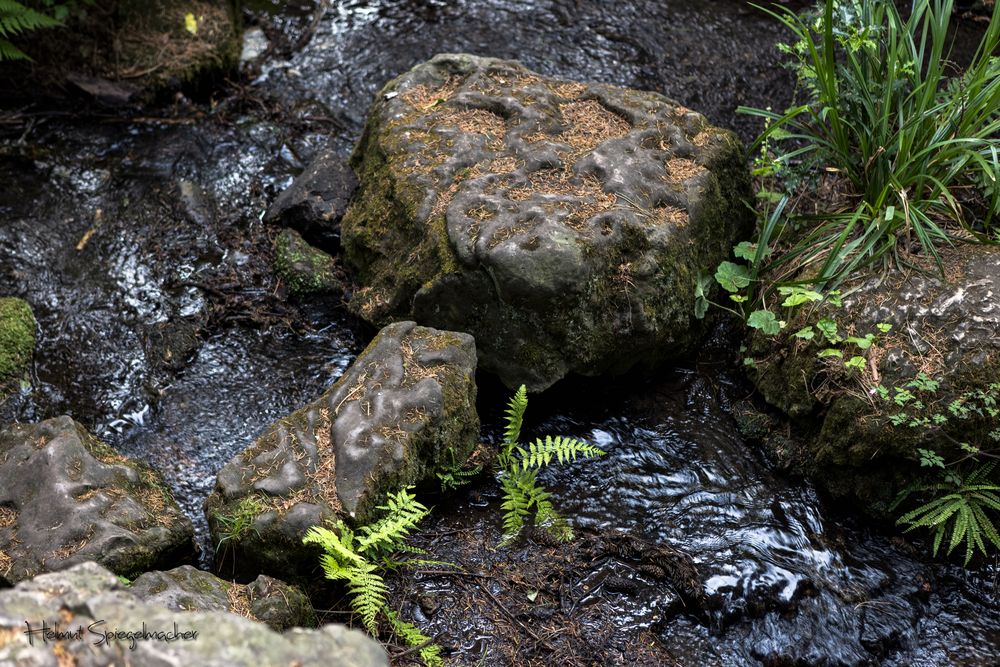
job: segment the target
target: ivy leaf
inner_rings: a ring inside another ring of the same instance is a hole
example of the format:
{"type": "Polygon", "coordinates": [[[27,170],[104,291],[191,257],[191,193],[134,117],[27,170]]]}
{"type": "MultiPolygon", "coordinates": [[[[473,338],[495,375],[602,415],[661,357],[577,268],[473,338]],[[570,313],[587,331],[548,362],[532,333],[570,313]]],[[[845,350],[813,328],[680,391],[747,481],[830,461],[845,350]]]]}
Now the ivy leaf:
{"type": "Polygon", "coordinates": [[[715,274],[716,281],[726,290],[730,292],[737,292],[741,289],[746,288],[750,283],[749,275],[746,267],[727,261],[720,263],[715,274]]]}
{"type": "Polygon", "coordinates": [[[860,371],[858,372],[865,370],[866,360],[864,357],[858,356],[852,356],[850,359],[845,361],[844,364],[846,368],[855,370],[860,371]]]}
{"type": "Polygon", "coordinates": [[[882,333],[888,333],[893,328],[893,324],[882,322],[877,324],[876,325],[877,329],[882,333]]]}
{"type": "Polygon", "coordinates": [[[849,337],[845,340],[849,343],[853,343],[863,350],[868,350],[874,342],[875,336],[869,333],[864,338],[854,337],[849,337]]]}
{"type": "Polygon", "coordinates": [[[766,335],[772,336],[777,335],[786,323],[783,321],[778,321],[772,312],[765,310],[756,310],[751,313],[747,320],[747,324],[752,328],[759,330],[766,335]]]}
{"type": "Polygon", "coordinates": [[[752,262],[755,256],[757,248],[757,245],[748,241],[744,241],[733,247],[733,252],[736,257],[752,262]]]}

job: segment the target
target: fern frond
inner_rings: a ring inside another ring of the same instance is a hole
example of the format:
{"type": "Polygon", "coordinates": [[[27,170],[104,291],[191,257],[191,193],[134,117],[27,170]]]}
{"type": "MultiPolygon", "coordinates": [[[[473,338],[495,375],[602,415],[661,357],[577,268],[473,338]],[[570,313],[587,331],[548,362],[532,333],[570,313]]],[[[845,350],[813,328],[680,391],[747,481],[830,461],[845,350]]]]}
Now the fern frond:
{"type": "Polygon", "coordinates": [[[408,493],[409,487],[388,496],[387,504],[379,507],[388,513],[375,523],[360,527],[358,531],[358,551],[362,553],[392,551],[400,548],[412,529],[431,511],[416,500],[416,495],[408,493]]]}
{"type": "Polygon", "coordinates": [[[28,56],[22,51],[8,41],[0,37],[0,61],[9,60],[27,60],[28,56]]]}
{"type": "Polygon", "coordinates": [[[503,527],[504,541],[507,542],[515,538],[521,531],[530,515],[531,496],[528,491],[535,483],[535,474],[532,470],[527,472],[516,472],[505,474],[500,481],[505,496],[500,508],[504,511],[503,527]]]}
{"type": "Polygon", "coordinates": [[[575,438],[560,436],[545,436],[528,445],[527,453],[520,447],[521,457],[520,463],[523,469],[544,467],[549,465],[554,458],[561,464],[574,461],[579,457],[590,458],[601,456],[605,454],[603,450],[575,438]]]}
{"type": "Polygon", "coordinates": [[[348,592],[351,597],[350,603],[353,610],[361,617],[362,623],[370,634],[377,637],[377,615],[387,607],[388,589],[383,579],[376,571],[376,567],[368,562],[348,570],[348,592]]]}
{"type": "Polygon", "coordinates": [[[526,386],[522,384],[510,400],[506,412],[506,424],[504,432],[505,443],[509,453],[509,448],[519,442],[521,429],[523,422],[523,417],[528,402],[526,386]]]}
{"type": "Polygon", "coordinates": [[[444,663],[439,645],[431,643],[432,639],[424,634],[414,625],[400,618],[397,613],[387,610],[386,616],[392,629],[403,641],[406,645],[412,648],[421,647],[418,652],[426,667],[441,667],[444,663]]]}
{"type": "Polygon", "coordinates": [[[353,535],[350,529],[339,519],[334,526],[338,532],[319,526],[312,527],[303,538],[303,544],[315,544],[319,546],[330,556],[336,559],[340,563],[363,563],[364,559],[356,552],[352,545],[353,535]]]}

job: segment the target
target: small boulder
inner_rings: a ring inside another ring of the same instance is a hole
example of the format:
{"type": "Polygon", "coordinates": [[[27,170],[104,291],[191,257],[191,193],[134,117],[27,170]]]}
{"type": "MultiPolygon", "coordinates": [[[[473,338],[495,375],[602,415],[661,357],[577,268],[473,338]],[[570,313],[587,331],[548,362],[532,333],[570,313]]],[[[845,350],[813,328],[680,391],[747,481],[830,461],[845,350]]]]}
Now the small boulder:
{"type": "Polygon", "coordinates": [[[61,572],[42,575],[22,582],[12,589],[0,591],[0,665],[74,665],[78,667],[103,667],[107,665],[155,665],[167,667],[286,667],[293,664],[302,667],[389,667],[385,651],[364,633],[334,624],[315,629],[294,628],[281,633],[247,618],[221,610],[181,612],[138,597],[109,571],[90,561],[61,572]],[[67,634],[57,642],[40,634],[43,629],[67,634]],[[27,628],[36,634],[26,635],[27,628]]]}
{"type": "Polygon", "coordinates": [[[339,248],[341,220],[358,185],[357,178],[345,160],[332,151],[327,150],[320,153],[297,178],[275,200],[265,213],[264,222],[290,228],[300,233],[307,242],[325,251],[334,252],[339,248]]]}
{"type": "Polygon", "coordinates": [[[293,295],[300,296],[311,294],[328,292],[337,293],[343,292],[343,285],[338,276],[339,272],[334,258],[322,251],[309,245],[298,232],[291,229],[284,229],[279,234],[275,243],[275,270],[293,295]]]}
{"type": "Polygon", "coordinates": [[[479,421],[476,411],[476,346],[471,336],[417,326],[414,322],[398,322],[383,329],[337,382],[317,400],[271,425],[252,446],[234,458],[219,473],[215,490],[207,502],[208,523],[217,548],[217,567],[246,581],[262,571],[292,580],[315,572],[317,551],[300,543],[308,528],[338,517],[366,524],[388,493],[432,478],[441,467],[466,460],[478,441],[479,421]]]}
{"type": "Polygon", "coordinates": [[[145,573],[132,582],[129,590],[145,602],[159,605],[174,611],[225,611],[264,623],[276,630],[281,631],[296,626],[314,626],[316,622],[315,612],[308,598],[298,588],[262,574],[250,584],[240,584],[224,580],[189,565],[185,565],[168,571],[157,571],[145,573]]]}
{"type": "Polygon", "coordinates": [[[377,96],[352,162],[361,186],[341,225],[345,261],[356,271],[360,287],[349,303],[353,311],[378,326],[395,319],[413,319],[424,325],[473,334],[483,368],[499,375],[506,385],[541,391],[570,373],[594,376],[684,356],[698,344],[705,325],[694,317],[696,273],[728,257],[733,241],[748,235],[753,220],[744,202],[750,196],[744,149],[733,133],[711,126],[703,116],[655,93],[544,77],[514,62],[461,54],[437,56],[388,83],[377,96]]]}
{"type": "Polygon", "coordinates": [[[124,458],[68,417],[59,417],[36,424],[10,426],[0,432],[0,582],[16,583],[42,572],[59,570],[87,560],[95,560],[121,576],[134,577],[145,571],[191,561],[196,556],[191,522],[181,512],[159,474],[143,462],[124,458]]]}

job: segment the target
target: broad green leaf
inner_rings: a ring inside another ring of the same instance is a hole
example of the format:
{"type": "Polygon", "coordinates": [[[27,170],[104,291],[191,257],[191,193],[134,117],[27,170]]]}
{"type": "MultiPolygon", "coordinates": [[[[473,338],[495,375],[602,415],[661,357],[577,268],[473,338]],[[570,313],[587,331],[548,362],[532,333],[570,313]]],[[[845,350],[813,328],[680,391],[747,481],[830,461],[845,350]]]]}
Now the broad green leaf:
{"type": "Polygon", "coordinates": [[[747,320],[748,326],[761,331],[763,333],[770,336],[777,335],[786,323],[783,321],[778,321],[772,312],[765,310],[756,310],[751,313],[747,320]]]}
{"type": "Polygon", "coordinates": [[[806,326],[793,334],[793,336],[804,340],[811,340],[814,338],[815,334],[814,330],[812,326],[806,326]]]}
{"type": "Polygon", "coordinates": [[[750,283],[749,273],[745,266],[736,264],[728,261],[720,263],[715,274],[716,281],[726,290],[730,292],[737,292],[741,289],[746,288],[750,283]]]}

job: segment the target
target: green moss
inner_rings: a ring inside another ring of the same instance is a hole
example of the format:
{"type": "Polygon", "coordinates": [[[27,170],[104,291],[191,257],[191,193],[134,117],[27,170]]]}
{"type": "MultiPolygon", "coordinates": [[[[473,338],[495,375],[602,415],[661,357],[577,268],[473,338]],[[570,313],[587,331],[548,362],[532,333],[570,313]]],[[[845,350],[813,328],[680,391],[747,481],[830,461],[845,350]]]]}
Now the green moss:
{"type": "Polygon", "coordinates": [[[25,375],[35,347],[35,334],[36,322],[30,306],[20,298],[0,298],[0,400],[8,392],[11,384],[21,379],[25,375]]]}
{"type": "Polygon", "coordinates": [[[288,287],[291,293],[298,296],[316,293],[339,291],[342,286],[336,275],[336,264],[332,257],[308,244],[295,230],[285,229],[277,236],[275,248],[275,270],[288,287]]]}

